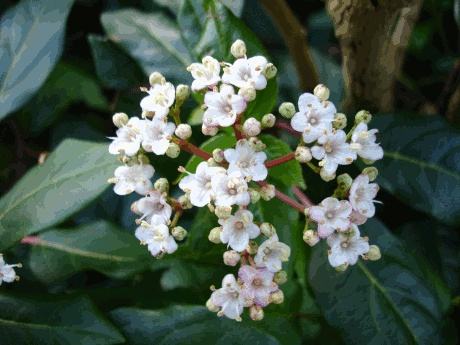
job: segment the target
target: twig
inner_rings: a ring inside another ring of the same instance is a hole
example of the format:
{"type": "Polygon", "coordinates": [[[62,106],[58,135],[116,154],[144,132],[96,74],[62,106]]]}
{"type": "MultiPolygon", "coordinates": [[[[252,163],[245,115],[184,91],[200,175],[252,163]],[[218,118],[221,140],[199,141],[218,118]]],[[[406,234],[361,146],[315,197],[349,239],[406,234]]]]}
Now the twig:
{"type": "MultiPolygon", "coordinates": [[[[306,207],[301,204],[287,195],[275,188],[275,197],[279,199],[279,200],[292,207],[298,211],[303,214],[306,207]]],[[[263,181],[259,182],[257,182],[260,186],[264,186],[268,184],[267,182],[263,181]]]]}
{"type": "Polygon", "coordinates": [[[287,4],[284,0],[260,0],[260,2],[272,18],[282,35],[286,45],[294,61],[299,77],[300,88],[303,90],[312,90],[320,81],[307,44],[307,33],[287,4]]]}
{"type": "Polygon", "coordinates": [[[291,188],[292,191],[296,196],[302,203],[305,207],[309,207],[313,206],[313,205],[312,201],[297,187],[295,186],[291,188]]]}
{"type": "Polygon", "coordinates": [[[179,145],[180,145],[181,149],[185,151],[200,157],[201,158],[205,160],[212,158],[212,155],[196,146],[186,141],[181,139],[176,140],[179,145]]]}
{"type": "Polygon", "coordinates": [[[276,128],[284,130],[297,137],[301,136],[301,133],[298,132],[293,129],[288,122],[281,120],[277,120],[275,124],[275,126],[276,128]]]}
{"type": "Polygon", "coordinates": [[[290,152],[290,153],[272,160],[266,162],[265,165],[267,168],[271,168],[282,164],[292,160],[295,159],[295,154],[294,152],[290,152]]]}

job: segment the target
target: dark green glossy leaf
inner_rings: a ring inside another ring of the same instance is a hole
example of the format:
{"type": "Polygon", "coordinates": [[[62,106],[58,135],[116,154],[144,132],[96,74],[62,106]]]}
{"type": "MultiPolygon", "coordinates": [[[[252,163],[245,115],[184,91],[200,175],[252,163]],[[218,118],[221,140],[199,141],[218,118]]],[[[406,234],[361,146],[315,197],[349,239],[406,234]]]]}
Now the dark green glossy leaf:
{"type": "Polygon", "coordinates": [[[438,117],[423,118],[406,116],[402,114],[376,116],[369,126],[379,128],[379,138],[385,153],[384,159],[375,163],[380,172],[378,181],[382,187],[416,209],[430,214],[443,222],[454,225],[460,223],[460,160],[460,132],[449,126],[445,121],[438,117]]]}
{"type": "Polygon", "coordinates": [[[112,174],[117,165],[116,159],[108,153],[106,144],[69,139],[61,143],[58,147],[41,166],[37,166],[32,169],[5,195],[0,200],[0,249],[5,249],[27,235],[44,229],[60,222],[70,215],[84,207],[87,203],[94,199],[108,187],[107,180],[112,174]]]}
{"type": "Polygon", "coordinates": [[[257,324],[251,321],[238,323],[224,318],[219,318],[202,306],[175,306],[160,310],[145,310],[130,308],[123,308],[115,310],[111,314],[113,320],[122,330],[130,344],[135,345],[154,344],[159,345],[174,344],[178,345],[209,344],[223,345],[232,344],[253,344],[276,345],[281,344],[292,345],[299,344],[300,340],[295,330],[285,317],[267,315],[265,320],[257,324]]]}
{"type": "Polygon", "coordinates": [[[362,235],[370,237],[370,242],[378,244],[382,252],[382,259],[376,262],[368,262],[360,261],[343,273],[336,272],[328,263],[325,243],[314,248],[310,266],[310,282],[320,306],[326,318],[331,325],[340,329],[347,343],[354,344],[437,344],[441,343],[440,335],[442,318],[440,301],[431,289],[429,277],[424,274],[416,260],[408,254],[407,249],[378,220],[370,219],[362,228],[362,235]]]}
{"type": "Polygon", "coordinates": [[[140,245],[134,235],[119,229],[114,225],[104,221],[100,221],[72,229],[52,229],[41,234],[33,240],[29,261],[29,267],[40,280],[50,282],[61,280],[83,270],[92,269],[114,278],[126,278],[147,268],[151,257],[145,247],[140,245]]]}
{"type": "Polygon", "coordinates": [[[61,55],[66,19],[74,0],[46,0],[40,1],[24,0],[6,12],[0,22],[0,81],[0,119],[19,108],[34,94],[44,81],[61,55]]]}
{"type": "Polygon", "coordinates": [[[45,296],[37,297],[15,296],[0,292],[0,331],[2,344],[27,345],[31,344],[50,345],[60,344],[77,345],[99,345],[118,344],[123,342],[123,337],[97,310],[87,298],[81,297],[71,297],[45,296]]]}

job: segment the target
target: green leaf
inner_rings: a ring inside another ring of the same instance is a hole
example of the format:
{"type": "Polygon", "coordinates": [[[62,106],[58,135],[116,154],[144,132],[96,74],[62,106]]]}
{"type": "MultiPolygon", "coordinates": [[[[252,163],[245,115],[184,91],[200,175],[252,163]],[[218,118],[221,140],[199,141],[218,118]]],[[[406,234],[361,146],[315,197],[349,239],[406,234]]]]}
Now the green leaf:
{"type": "Polygon", "coordinates": [[[453,3],[454,11],[454,17],[458,27],[460,28],[460,0],[454,0],[454,5],[453,3]]]}
{"type": "Polygon", "coordinates": [[[98,77],[106,87],[117,89],[128,89],[133,88],[141,84],[145,77],[143,72],[134,60],[118,46],[107,38],[95,35],[88,35],[88,41],[90,45],[95,66],[98,77]]]}
{"type": "Polygon", "coordinates": [[[103,26],[109,38],[114,42],[121,45],[127,53],[137,61],[147,75],[155,71],[161,72],[169,80],[179,81],[184,82],[184,76],[187,76],[185,67],[189,65],[191,61],[188,51],[182,40],[179,30],[176,25],[163,15],[159,14],[148,14],[132,9],[126,9],[112,12],[104,13],[101,18],[103,26]]]}
{"type": "Polygon", "coordinates": [[[460,132],[450,127],[445,121],[438,117],[423,118],[406,116],[402,114],[376,116],[375,120],[369,124],[371,128],[375,127],[379,129],[379,138],[385,153],[384,159],[374,164],[379,170],[379,182],[382,187],[416,209],[430,214],[441,221],[453,225],[460,224],[460,161],[460,132]]]}
{"type": "Polygon", "coordinates": [[[382,259],[376,262],[366,262],[361,260],[354,266],[349,267],[346,272],[338,273],[327,263],[327,252],[325,243],[314,248],[309,273],[311,285],[316,295],[316,299],[329,323],[341,330],[347,343],[354,344],[440,344],[441,310],[440,302],[430,288],[429,278],[424,275],[417,261],[409,255],[407,249],[378,220],[370,219],[362,228],[362,236],[369,236],[371,243],[376,243],[381,249],[382,259]]]}
{"type": "Polygon", "coordinates": [[[22,106],[38,89],[43,83],[57,61],[61,55],[64,36],[66,19],[74,0],[46,0],[40,1],[24,0],[6,12],[0,22],[0,49],[2,53],[0,57],[0,105],[0,119],[22,106]]]}
{"type": "Polygon", "coordinates": [[[121,230],[112,224],[104,221],[99,221],[73,229],[54,229],[46,231],[33,240],[28,266],[41,281],[52,282],[64,279],[80,271],[92,269],[114,278],[121,279],[128,277],[147,268],[151,257],[145,247],[141,245],[134,235],[121,230]]]}
{"type": "Polygon", "coordinates": [[[117,165],[116,159],[108,153],[106,144],[69,139],[61,143],[55,151],[48,158],[43,165],[34,167],[13,187],[11,191],[0,199],[0,249],[7,248],[25,236],[44,229],[60,222],[67,217],[81,209],[100,194],[108,187],[107,180],[112,174],[117,165]]]}
{"type": "Polygon", "coordinates": [[[95,345],[118,344],[124,341],[122,335],[106,319],[102,317],[94,306],[86,297],[66,297],[50,296],[30,297],[19,295],[12,295],[0,292],[0,331],[2,343],[20,345],[36,344],[47,345],[63,344],[74,345],[95,345]]]}
{"type": "MultiPolygon", "coordinates": [[[[296,160],[292,160],[283,164],[269,169],[269,178],[287,187],[294,186],[299,186],[305,189],[305,183],[303,178],[301,164],[296,160]]],[[[260,138],[266,145],[267,160],[278,158],[292,152],[292,149],[283,141],[271,135],[261,135],[260,138]]]]}
{"type": "MultiPolygon", "coordinates": [[[[330,90],[330,100],[338,106],[342,100],[344,91],[343,78],[342,71],[340,65],[333,60],[328,57],[317,50],[311,49],[312,57],[318,72],[320,78],[320,82],[327,86],[330,90]]],[[[313,92],[310,89],[309,92],[313,92]]]]}
{"type": "Polygon", "coordinates": [[[262,90],[257,92],[257,98],[253,101],[249,103],[245,112],[245,118],[254,117],[260,121],[264,115],[272,112],[274,108],[277,101],[278,90],[276,78],[272,79],[268,80],[267,87],[262,90]]]}
{"type": "Polygon", "coordinates": [[[285,317],[267,315],[263,321],[256,323],[252,321],[239,323],[223,318],[219,318],[202,306],[175,306],[160,310],[145,310],[130,308],[123,308],[117,309],[111,313],[112,319],[122,330],[130,344],[136,345],[153,344],[159,345],[174,344],[178,345],[209,344],[223,345],[230,344],[256,344],[273,345],[284,344],[289,345],[300,344],[300,340],[295,330],[285,317]]]}

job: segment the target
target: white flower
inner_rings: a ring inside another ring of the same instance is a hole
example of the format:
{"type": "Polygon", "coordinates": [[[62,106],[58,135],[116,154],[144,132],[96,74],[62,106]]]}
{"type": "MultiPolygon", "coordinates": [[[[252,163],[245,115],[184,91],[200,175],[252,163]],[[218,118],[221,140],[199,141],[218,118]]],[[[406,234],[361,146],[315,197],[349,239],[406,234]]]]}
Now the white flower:
{"type": "Polygon", "coordinates": [[[254,259],[256,264],[260,267],[265,267],[271,272],[276,272],[282,270],[282,262],[288,261],[290,254],[290,247],[283,243],[278,241],[278,237],[275,233],[273,236],[263,242],[259,247],[256,255],[254,259]]]}
{"type": "Polygon", "coordinates": [[[171,217],[172,212],[172,208],[167,202],[164,196],[160,192],[155,190],[151,190],[146,197],[139,199],[135,204],[134,210],[136,214],[142,215],[141,220],[146,220],[144,221],[150,222],[153,218],[155,216],[159,217],[165,225],[171,217]]]}
{"type": "Polygon", "coordinates": [[[193,205],[198,207],[202,207],[210,203],[214,196],[211,182],[212,178],[218,175],[225,175],[225,169],[221,167],[209,167],[208,162],[202,162],[197,166],[195,174],[190,174],[182,178],[178,186],[185,192],[190,192],[190,201],[193,205]]]}
{"type": "Polygon", "coordinates": [[[368,130],[367,124],[360,122],[353,132],[351,139],[351,148],[356,151],[359,156],[364,159],[375,161],[383,158],[383,150],[380,145],[376,143],[376,134],[379,130],[375,129],[368,130]]]}
{"type": "Polygon", "coordinates": [[[128,123],[120,128],[116,132],[116,137],[109,138],[114,140],[112,142],[109,146],[109,154],[125,154],[129,156],[135,156],[140,148],[142,139],[141,132],[145,121],[141,120],[137,117],[133,117],[129,119],[128,123]]]}
{"type": "Polygon", "coordinates": [[[154,174],[154,169],[151,165],[147,164],[142,164],[144,165],[121,166],[116,169],[114,173],[115,177],[114,180],[115,184],[114,189],[115,193],[119,195],[126,195],[131,193],[134,191],[139,194],[144,195],[148,193],[152,186],[150,179],[154,174]]]}
{"type": "Polygon", "coordinates": [[[142,244],[146,244],[148,247],[148,249],[153,256],[157,256],[163,254],[161,253],[166,253],[170,254],[176,251],[178,247],[173,236],[169,232],[168,226],[163,223],[163,219],[157,216],[153,216],[150,224],[148,223],[144,223],[136,229],[135,234],[136,238],[140,240],[142,244]]]}
{"type": "Polygon", "coordinates": [[[365,217],[370,218],[374,216],[375,212],[374,199],[379,189],[378,185],[374,183],[369,183],[369,179],[368,175],[361,174],[354,180],[351,186],[349,195],[349,199],[352,206],[354,210],[358,212],[365,217]]]}
{"type": "Polygon", "coordinates": [[[164,155],[166,152],[169,146],[172,134],[173,134],[175,129],[175,125],[171,122],[166,122],[161,119],[155,118],[152,120],[145,120],[145,124],[142,128],[142,147],[148,152],[152,152],[158,155],[164,155]]]}
{"type": "Polygon", "coordinates": [[[233,64],[226,68],[224,68],[224,73],[222,77],[222,81],[233,85],[239,88],[248,87],[253,87],[257,90],[261,90],[265,88],[267,84],[267,80],[263,72],[267,62],[266,58],[262,56],[256,56],[248,59],[244,58],[237,59],[233,64]]]}
{"type": "Polygon", "coordinates": [[[193,91],[198,91],[203,89],[207,87],[211,87],[217,84],[220,80],[220,64],[217,60],[210,56],[206,56],[202,59],[202,63],[193,63],[186,69],[191,73],[194,80],[192,83],[191,87],[193,91]]]}
{"type": "Polygon", "coordinates": [[[220,89],[220,92],[210,91],[205,94],[204,102],[207,108],[203,115],[203,124],[208,127],[213,127],[217,126],[226,127],[230,126],[234,124],[238,115],[246,109],[246,103],[243,97],[234,93],[233,87],[229,85],[223,84],[220,89]]]}
{"type": "Polygon", "coordinates": [[[237,172],[250,180],[261,181],[266,179],[268,172],[264,163],[267,158],[266,154],[263,152],[256,152],[248,140],[242,139],[237,142],[235,149],[226,149],[224,152],[224,156],[229,164],[228,170],[229,174],[237,172]]]}
{"type": "Polygon", "coordinates": [[[248,191],[248,187],[247,183],[241,175],[237,174],[218,174],[212,178],[211,183],[213,191],[215,198],[215,202],[216,206],[226,206],[239,205],[244,206],[249,204],[250,200],[250,195],[248,191]]]}
{"type": "Polygon", "coordinates": [[[320,165],[323,171],[328,175],[333,175],[336,171],[339,165],[350,165],[356,158],[356,154],[350,147],[350,146],[346,141],[346,135],[344,131],[338,130],[339,131],[331,132],[318,138],[318,143],[323,146],[313,146],[311,149],[312,156],[316,159],[321,160],[320,165]]]}
{"type": "Polygon", "coordinates": [[[320,206],[311,206],[309,213],[309,217],[313,220],[318,223],[318,233],[320,237],[324,238],[332,234],[335,230],[344,231],[348,229],[350,225],[349,217],[352,211],[352,207],[348,201],[344,200],[339,201],[338,199],[332,197],[328,197],[321,202],[320,206]]]}
{"type": "Polygon", "coordinates": [[[323,102],[315,95],[308,93],[304,93],[299,98],[298,102],[299,112],[296,113],[291,120],[291,125],[293,129],[303,134],[303,140],[307,143],[311,143],[318,139],[322,135],[326,134],[332,130],[332,123],[336,113],[336,109],[333,103],[328,101],[323,102]]]}
{"type": "Polygon", "coordinates": [[[360,255],[363,255],[369,251],[369,245],[366,239],[360,237],[360,233],[356,225],[352,225],[352,229],[351,233],[336,233],[328,237],[327,242],[330,247],[329,255],[328,255],[330,266],[337,267],[346,264],[355,265],[360,255]]]}
{"type": "Polygon", "coordinates": [[[230,319],[241,320],[240,315],[242,314],[245,304],[245,298],[241,292],[241,288],[232,274],[227,274],[222,281],[222,287],[214,291],[211,295],[211,300],[212,304],[216,306],[221,308],[218,315],[224,315],[230,319]]]}
{"type": "Polygon", "coordinates": [[[248,265],[244,265],[239,269],[238,274],[239,279],[242,281],[242,292],[246,299],[253,301],[254,304],[263,307],[267,306],[269,303],[270,294],[278,290],[277,284],[273,282],[274,273],[269,271],[265,268],[256,268],[248,265]]]}
{"type": "Polygon", "coordinates": [[[168,82],[163,83],[159,83],[155,84],[147,91],[149,95],[145,97],[141,100],[140,105],[143,111],[153,112],[157,118],[163,118],[169,113],[169,109],[174,102],[175,96],[175,89],[173,85],[168,82]]]}
{"type": "Polygon", "coordinates": [[[228,246],[234,250],[240,252],[244,250],[249,245],[249,240],[257,237],[260,233],[259,227],[253,223],[253,216],[251,212],[247,210],[239,210],[232,216],[224,220],[220,219],[218,223],[222,225],[223,230],[220,237],[222,243],[228,243],[228,246]]]}
{"type": "Polygon", "coordinates": [[[17,276],[15,272],[14,267],[22,267],[22,265],[20,264],[16,264],[10,265],[5,263],[4,259],[2,254],[0,254],[0,285],[2,285],[2,282],[10,283],[15,281],[17,278],[17,276]]]}

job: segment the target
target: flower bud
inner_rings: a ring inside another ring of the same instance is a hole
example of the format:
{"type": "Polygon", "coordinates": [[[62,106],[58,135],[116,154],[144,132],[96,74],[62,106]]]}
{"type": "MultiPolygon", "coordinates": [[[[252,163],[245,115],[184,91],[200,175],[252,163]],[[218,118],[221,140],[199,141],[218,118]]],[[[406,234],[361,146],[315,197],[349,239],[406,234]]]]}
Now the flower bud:
{"type": "Polygon", "coordinates": [[[150,161],[148,157],[148,156],[142,153],[141,153],[136,156],[138,157],[136,157],[139,164],[149,164],[150,162],[150,161]]]}
{"type": "Polygon", "coordinates": [[[337,183],[338,189],[342,192],[347,192],[350,188],[353,182],[353,180],[349,174],[345,173],[340,175],[337,177],[337,183]]]}
{"type": "Polygon", "coordinates": [[[188,85],[180,84],[176,86],[176,103],[178,104],[182,104],[187,100],[190,95],[190,89],[188,85]]]}
{"type": "Polygon", "coordinates": [[[345,114],[341,113],[337,113],[333,121],[333,127],[336,129],[344,129],[347,125],[347,118],[345,114]]]}
{"type": "Polygon", "coordinates": [[[192,129],[190,125],[186,124],[179,124],[176,129],[175,132],[176,136],[180,138],[181,139],[186,140],[190,138],[192,134],[192,129]]]}
{"type": "Polygon", "coordinates": [[[263,71],[263,73],[267,79],[271,79],[275,77],[277,73],[277,67],[272,63],[267,63],[263,71]]]}
{"type": "Polygon", "coordinates": [[[380,259],[381,257],[381,253],[380,248],[376,245],[370,245],[368,253],[365,255],[367,259],[371,260],[372,261],[376,261],[380,259]]]}
{"type": "Polygon", "coordinates": [[[231,216],[232,208],[231,206],[217,206],[214,212],[216,216],[220,219],[226,219],[230,217],[231,216]]]}
{"type": "Polygon", "coordinates": [[[366,110],[360,110],[355,116],[355,123],[360,123],[362,122],[367,124],[372,120],[372,116],[370,112],[366,110]]]}
{"type": "Polygon", "coordinates": [[[266,145],[259,139],[255,137],[251,137],[250,139],[249,137],[249,142],[255,151],[258,152],[262,151],[266,149],[266,145]]]}
{"type": "Polygon", "coordinates": [[[220,236],[222,231],[222,227],[216,227],[212,229],[211,230],[208,236],[209,241],[216,244],[222,243],[221,242],[220,236]]]}
{"type": "Polygon", "coordinates": [[[154,86],[156,84],[162,84],[166,82],[166,80],[162,74],[156,71],[152,73],[151,73],[149,77],[149,82],[151,86],[154,86]]]}
{"type": "Polygon", "coordinates": [[[178,144],[174,143],[170,143],[166,152],[166,155],[171,158],[176,158],[179,156],[180,152],[180,148],[178,144]]]}
{"type": "Polygon", "coordinates": [[[326,101],[328,100],[330,95],[330,91],[325,85],[321,84],[320,84],[315,87],[313,92],[315,96],[319,98],[322,101],[326,101]]]}
{"type": "Polygon", "coordinates": [[[255,241],[251,240],[250,240],[248,245],[246,249],[247,253],[251,255],[255,255],[257,253],[258,249],[258,245],[255,241]]]}
{"type": "Polygon", "coordinates": [[[219,163],[216,162],[214,158],[209,158],[207,161],[209,167],[216,167],[220,166],[219,163]]]}
{"type": "Polygon", "coordinates": [[[229,250],[225,252],[224,251],[223,258],[224,264],[228,266],[236,266],[240,260],[241,257],[239,253],[234,250],[229,250]]]}
{"type": "Polygon", "coordinates": [[[270,303],[276,304],[280,304],[283,303],[284,299],[284,294],[282,290],[277,290],[270,295],[269,299],[270,303]]]}
{"type": "Polygon", "coordinates": [[[161,193],[168,193],[169,189],[169,183],[167,179],[165,178],[160,178],[156,180],[154,184],[154,189],[161,193]]]}
{"type": "Polygon", "coordinates": [[[305,230],[303,234],[303,239],[308,245],[312,247],[318,243],[320,239],[319,238],[318,234],[315,231],[311,230],[305,230]]]}
{"type": "Polygon", "coordinates": [[[124,126],[128,123],[129,119],[128,115],[124,113],[120,112],[119,113],[115,113],[112,118],[113,123],[116,127],[120,128],[124,126]]]}
{"type": "Polygon", "coordinates": [[[219,148],[215,148],[212,153],[214,161],[218,163],[219,163],[223,162],[225,158],[224,155],[224,151],[221,149],[219,148]]]}
{"type": "Polygon", "coordinates": [[[178,199],[179,204],[181,205],[182,209],[191,209],[192,207],[192,205],[190,201],[190,195],[188,194],[182,194],[178,199]]]}
{"type": "Polygon", "coordinates": [[[371,165],[375,163],[375,160],[372,160],[361,158],[362,162],[367,165],[371,165]]]}
{"type": "Polygon", "coordinates": [[[264,115],[261,120],[261,124],[262,128],[271,128],[275,125],[276,119],[275,115],[274,115],[270,113],[265,115],[264,115]]]}
{"type": "Polygon", "coordinates": [[[243,125],[243,132],[246,136],[253,137],[259,135],[261,131],[261,123],[256,119],[252,117],[246,120],[243,125]]]}
{"type": "Polygon", "coordinates": [[[248,86],[244,86],[238,91],[238,95],[242,96],[246,101],[246,102],[250,102],[254,100],[256,97],[256,91],[254,87],[248,86]]]}
{"type": "Polygon", "coordinates": [[[262,186],[260,190],[260,195],[263,200],[268,201],[274,198],[275,196],[275,189],[274,185],[270,184],[265,184],[267,185],[262,186]]]}
{"type": "Polygon", "coordinates": [[[207,136],[215,136],[218,132],[218,127],[212,126],[206,126],[204,123],[202,126],[202,133],[207,136]]]}
{"type": "Polygon", "coordinates": [[[276,234],[276,230],[274,226],[271,223],[265,222],[260,225],[260,230],[263,235],[269,238],[275,234],[276,234]]]}
{"type": "Polygon", "coordinates": [[[257,203],[260,199],[260,193],[256,190],[250,187],[248,191],[250,195],[250,202],[253,204],[257,203]]]}
{"type": "Polygon", "coordinates": [[[153,118],[155,113],[150,111],[142,111],[141,116],[143,119],[147,118],[151,118],[149,119],[153,118]]]}
{"type": "Polygon", "coordinates": [[[182,241],[187,235],[187,230],[180,226],[177,226],[173,228],[171,233],[174,238],[178,241],[182,241]]]}
{"type": "Polygon", "coordinates": [[[320,177],[324,180],[322,181],[328,182],[334,180],[336,176],[336,174],[334,173],[331,175],[330,175],[323,169],[321,169],[320,172],[320,177]]]}
{"type": "Polygon", "coordinates": [[[284,117],[288,119],[292,118],[296,112],[296,110],[294,104],[290,102],[284,102],[280,105],[279,109],[279,113],[284,117]]]}
{"type": "Polygon", "coordinates": [[[264,313],[263,308],[257,305],[254,305],[249,308],[249,312],[250,318],[254,321],[259,321],[263,319],[264,317],[264,313]]]}
{"type": "Polygon", "coordinates": [[[369,179],[369,181],[373,181],[377,178],[378,174],[378,169],[374,167],[366,167],[362,172],[363,174],[368,175],[369,179]]]}
{"type": "Polygon", "coordinates": [[[283,270],[276,272],[274,276],[274,282],[279,285],[281,285],[287,282],[287,272],[283,270]]]}
{"type": "Polygon", "coordinates": [[[209,311],[217,313],[220,309],[220,308],[212,303],[211,299],[208,299],[206,303],[206,306],[209,311]]]}
{"type": "Polygon", "coordinates": [[[335,267],[335,270],[338,272],[342,272],[346,271],[349,265],[350,264],[347,263],[343,264],[339,266],[335,267]]]}
{"type": "Polygon", "coordinates": [[[237,39],[231,46],[230,51],[232,55],[236,58],[241,58],[245,56],[246,54],[246,46],[243,40],[237,39]]]}
{"type": "Polygon", "coordinates": [[[295,159],[301,163],[306,163],[312,160],[312,156],[311,152],[309,148],[305,146],[298,146],[295,151],[295,159]]]}

